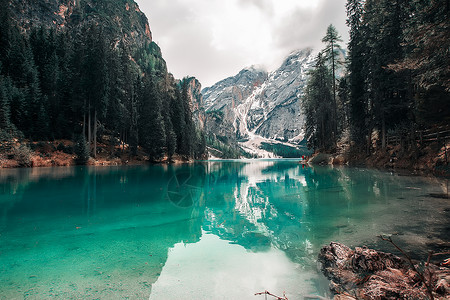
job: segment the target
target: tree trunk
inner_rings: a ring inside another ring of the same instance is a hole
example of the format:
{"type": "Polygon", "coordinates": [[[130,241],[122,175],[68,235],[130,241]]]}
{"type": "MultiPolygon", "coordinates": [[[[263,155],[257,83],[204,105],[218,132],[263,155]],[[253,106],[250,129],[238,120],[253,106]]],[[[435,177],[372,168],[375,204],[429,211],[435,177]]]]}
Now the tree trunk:
{"type": "Polygon", "coordinates": [[[93,157],[96,158],[97,146],[97,112],[98,111],[94,110],[94,120],[93,137],[93,147],[94,145],[93,153],[94,151],[93,157]]]}
{"type": "Polygon", "coordinates": [[[121,131],[120,140],[120,144],[121,152],[123,155],[124,149],[124,145],[125,131],[123,128],[121,131]]]}
{"type": "Polygon", "coordinates": [[[386,128],[384,112],[382,112],[382,149],[385,150],[386,148],[386,128]]]}
{"type": "Polygon", "coordinates": [[[90,103],[89,101],[88,108],[88,142],[87,140],[89,152],[91,155],[91,143],[92,139],[91,124],[91,116],[90,107],[90,103]]]}
{"type": "Polygon", "coordinates": [[[444,145],[445,161],[447,166],[448,166],[448,162],[447,147],[447,139],[444,139],[444,145]]]}
{"type": "Polygon", "coordinates": [[[86,106],[86,100],[84,100],[83,113],[83,120],[82,131],[83,131],[82,133],[85,137],[86,133],[86,110],[85,112],[86,106]]]}
{"type": "Polygon", "coordinates": [[[371,155],[370,154],[372,147],[372,138],[373,126],[371,123],[369,126],[367,138],[366,153],[367,155],[371,155]]]}
{"type": "Polygon", "coordinates": [[[332,85],[333,91],[333,108],[334,112],[333,129],[334,132],[333,137],[333,147],[336,147],[337,141],[337,112],[336,93],[336,87],[335,80],[336,82],[335,73],[335,67],[334,48],[334,44],[332,40],[331,42],[331,49],[332,67],[333,87],[332,85]]]}
{"type": "Polygon", "coordinates": [[[321,121],[322,130],[321,128],[322,135],[321,133],[322,137],[320,145],[320,148],[324,149],[325,147],[325,129],[324,120],[322,116],[321,121]]]}
{"type": "Polygon", "coordinates": [[[411,145],[415,161],[416,160],[418,159],[418,152],[416,140],[415,133],[415,129],[413,123],[411,126],[411,145]]]}

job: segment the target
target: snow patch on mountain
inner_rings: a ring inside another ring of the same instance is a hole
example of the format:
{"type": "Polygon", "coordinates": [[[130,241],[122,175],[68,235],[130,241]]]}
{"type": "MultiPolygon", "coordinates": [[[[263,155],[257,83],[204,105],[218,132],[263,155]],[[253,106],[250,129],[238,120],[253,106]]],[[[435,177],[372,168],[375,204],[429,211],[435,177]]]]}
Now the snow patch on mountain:
{"type": "Polygon", "coordinates": [[[222,118],[218,124],[217,118],[214,123],[209,122],[210,126],[206,128],[209,133],[224,136],[231,140],[235,140],[247,152],[263,157],[274,157],[274,154],[261,149],[261,143],[281,143],[295,147],[303,140],[304,134],[303,128],[304,122],[304,116],[301,109],[300,101],[308,76],[308,72],[314,62],[314,56],[311,49],[305,49],[291,53],[277,70],[269,73],[258,67],[245,68],[236,75],[225,79],[202,91],[206,113],[221,112],[222,118]]]}

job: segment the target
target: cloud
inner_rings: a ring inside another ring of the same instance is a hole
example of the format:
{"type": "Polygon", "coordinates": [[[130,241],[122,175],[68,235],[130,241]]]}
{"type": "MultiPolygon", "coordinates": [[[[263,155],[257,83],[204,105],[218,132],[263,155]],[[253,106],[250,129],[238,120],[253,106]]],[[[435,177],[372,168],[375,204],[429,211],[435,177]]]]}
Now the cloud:
{"type": "Polygon", "coordinates": [[[278,67],[282,61],[291,51],[307,47],[321,48],[321,39],[330,23],[334,24],[342,36],[347,37],[347,31],[345,24],[345,0],[186,0],[137,0],[141,9],[148,17],[154,40],[158,43],[168,64],[168,68],[178,79],[188,75],[197,77],[204,86],[209,86],[222,79],[235,74],[244,67],[255,64],[264,65],[271,69],[278,67]]]}
{"type": "Polygon", "coordinates": [[[272,16],[274,12],[274,9],[273,2],[269,0],[241,0],[237,2],[242,6],[251,5],[252,5],[260,9],[261,11],[262,12],[270,16],[272,16]]]}

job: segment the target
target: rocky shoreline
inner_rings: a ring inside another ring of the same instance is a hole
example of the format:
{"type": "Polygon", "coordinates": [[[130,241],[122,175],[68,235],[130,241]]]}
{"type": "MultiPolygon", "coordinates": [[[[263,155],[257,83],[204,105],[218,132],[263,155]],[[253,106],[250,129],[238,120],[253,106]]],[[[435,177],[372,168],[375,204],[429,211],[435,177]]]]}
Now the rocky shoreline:
{"type": "Polygon", "coordinates": [[[412,171],[421,174],[430,174],[440,176],[450,176],[450,164],[443,159],[441,154],[430,152],[416,160],[410,155],[396,156],[387,152],[380,152],[382,151],[368,155],[361,153],[356,154],[347,152],[343,153],[325,153],[317,152],[312,155],[308,161],[309,164],[314,165],[331,165],[340,166],[345,165],[355,167],[374,168],[388,170],[399,170],[412,171]]]}
{"type": "MultiPolygon", "coordinates": [[[[77,165],[77,158],[73,148],[73,142],[68,140],[57,140],[52,142],[35,142],[21,143],[17,141],[5,149],[0,142],[0,169],[5,168],[42,167],[65,167],[77,165]]],[[[157,161],[150,161],[148,157],[139,147],[136,155],[131,155],[129,148],[122,149],[118,146],[112,147],[111,145],[98,143],[98,153],[96,158],[90,157],[86,163],[89,166],[111,166],[134,165],[180,163],[192,163],[193,159],[176,155],[170,159],[166,156],[157,161]]]]}
{"type": "Polygon", "coordinates": [[[322,272],[330,281],[330,288],[335,300],[366,299],[450,299],[450,271],[447,260],[439,264],[415,262],[411,265],[408,259],[401,258],[395,255],[363,247],[350,248],[340,243],[333,242],[322,248],[318,256],[318,260],[322,272]]]}

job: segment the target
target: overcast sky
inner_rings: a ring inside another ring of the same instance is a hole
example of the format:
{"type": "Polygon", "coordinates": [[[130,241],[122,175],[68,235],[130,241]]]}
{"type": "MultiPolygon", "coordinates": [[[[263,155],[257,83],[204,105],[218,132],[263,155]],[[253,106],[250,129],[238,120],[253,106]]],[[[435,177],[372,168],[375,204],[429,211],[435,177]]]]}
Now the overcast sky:
{"type": "Polygon", "coordinates": [[[348,37],[348,30],[345,24],[346,15],[345,10],[346,0],[135,0],[148,18],[154,41],[161,47],[163,56],[167,63],[169,71],[178,79],[189,75],[197,77],[205,88],[222,79],[234,75],[246,66],[259,65],[270,71],[276,69],[290,52],[307,47],[318,49],[323,47],[321,40],[325,33],[327,26],[332,23],[347,43],[348,37]]]}

